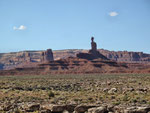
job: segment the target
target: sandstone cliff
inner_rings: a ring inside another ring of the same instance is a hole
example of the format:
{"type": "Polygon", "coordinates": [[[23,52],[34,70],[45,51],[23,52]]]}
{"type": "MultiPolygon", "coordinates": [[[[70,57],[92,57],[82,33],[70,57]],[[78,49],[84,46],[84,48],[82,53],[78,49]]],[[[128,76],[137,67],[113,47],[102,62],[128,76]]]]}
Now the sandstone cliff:
{"type": "Polygon", "coordinates": [[[116,51],[111,51],[100,49],[99,51],[108,58],[116,61],[123,62],[125,62],[134,63],[132,62],[137,63],[145,63],[148,62],[146,63],[150,62],[150,54],[148,54],[141,52],[134,52],[122,51],[114,52],[116,51]]]}
{"type": "MultiPolygon", "coordinates": [[[[111,51],[102,49],[98,49],[98,51],[109,59],[120,62],[135,63],[150,63],[150,54],[148,54],[141,52],[136,52],[120,51],[111,51]]],[[[77,54],[81,52],[86,53],[89,51],[87,50],[64,50],[60,51],[54,51],[54,59],[66,58],[70,56],[75,57],[76,55],[77,54]]]]}
{"type": "Polygon", "coordinates": [[[12,69],[18,67],[27,67],[35,65],[33,64],[39,62],[41,62],[39,63],[44,62],[51,61],[55,60],[53,58],[53,54],[51,49],[49,49],[45,51],[23,51],[19,52],[5,53],[0,53],[0,69],[12,69]]]}
{"type": "Polygon", "coordinates": [[[0,75],[39,75],[56,74],[79,74],[104,73],[150,73],[150,65],[148,65],[140,63],[121,63],[114,61],[111,60],[97,59],[92,60],[84,59],[76,57],[69,57],[69,58],[52,61],[40,63],[30,67],[21,67],[13,69],[7,70],[2,70],[0,71],[0,75]]]}
{"type": "MultiPolygon", "coordinates": [[[[17,67],[21,65],[21,66],[25,66],[29,64],[31,65],[35,62],[39,62],[39,63],[43,62],[43,58],[42,53],[46,51],[24,51],[22,52],[4,53],[0,53],[0,69],[11,69],[17,67]]],[[[121,51],[115,52],[117,51],[110,51],[102,49],[98,49],[99,52],[108,58],[112,60],[120,62],[133,63],[150,63],[150,54],[148,54],[141,52],[135,52],[121,51]]],[[[81,52],[86,53],[88,53],[88,50],[74,49],[70,50],[59,50],[53,51],[53,55],[48,56],[44,56],[45,59],[49,59],[53,60],[64,59],[71,56],[74,57],[79,53],[81,52]]]]}

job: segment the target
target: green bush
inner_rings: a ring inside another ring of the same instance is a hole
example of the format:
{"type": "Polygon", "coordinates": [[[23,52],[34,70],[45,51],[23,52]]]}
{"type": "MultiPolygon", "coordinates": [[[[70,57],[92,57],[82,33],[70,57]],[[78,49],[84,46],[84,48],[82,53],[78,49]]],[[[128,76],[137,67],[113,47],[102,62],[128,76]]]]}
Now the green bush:
{"type": "Polygon", "coordinates": [[[54,92],[50,91],[48,93],[48,97],[50,98],[55,97],[55,96],[54,92]]]}

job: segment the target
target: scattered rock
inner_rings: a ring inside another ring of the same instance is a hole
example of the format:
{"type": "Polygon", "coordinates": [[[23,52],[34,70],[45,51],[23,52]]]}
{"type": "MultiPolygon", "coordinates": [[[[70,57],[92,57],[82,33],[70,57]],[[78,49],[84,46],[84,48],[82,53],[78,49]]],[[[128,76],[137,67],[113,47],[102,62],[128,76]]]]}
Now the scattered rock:
{"type": "Polygon", "coordinates": [[[92,108],[88,109],[88,113],[103,113],[107,112],[107,108],[105,107],[95,107],[97,108],[92,108]]]}
{"type": "Polygon", "coordinates": [[[107,85],[111,85],[112,83],[111,82],[107,82],[107,85]]]}
{"type": "Polygon", "coordinates": [[[146,106],[148,107],[137,107],[137,112],[140,112],[143,113],[141,112],[146,113],[149,111],[150,111],[150,107],[146,106]]]}
{"type": "Polygon", "coordinates": [[[131,92],[135,90],[134,88],[129,88],[126,90],[131,92]]]}
{"type": "Polygon", "coordinates": [[[142,92],[147,92],[149,90],[146,88],[139,88],[138,90],[142,92]]]}
{"type": "Polygon", "coordinates": [[[76,106],[77,105],[70,104],[68,105],[66,105],[65,110],[70,111],[68,112],[73,112],[76,106]]]}
{"type": "Polygon", "coordinates": [[[66,106],[64,105],[55,105],[51,104],[50,107],[51,112],[63,112],[64,111],[66,106]]]}
{"type": "Polygon", "coordinates": [[[75,107],[74,111],[77,113],[82,113],[88,111],[89,108],[96,107],[92,105],[79,105],[75,107]]]}
{"type": "Polygon", "coordinates": [[[6,105],[4,105],[3,108],[0,108],[5,111],[9,111],[11,109],[12,105],[10,104],[6,105]]]}
{"type": "Polygon", "coordinates": [[[111,94],[112,93],[116,93],[117,91],[117,89],[116,88],[112,88],[107,92],[111,94]]]}
{"type": "Polygon", "coordinates": [[[125,108],[124,113],[146,113],[150,111],[150,107],[131,107],[126,109],[125,108]]]}
{"type": "Polygon", "coordinates": [[[104,88],[103,91],[104,92],[108,92],[110,90],[108,88],[104,88]]]}
{"type": "Polygon", "coordinates": [[[49,110],[41,110],[40,113],[51,113],[51,111],[49,110]]]}
{"type": "Polygon", "coordinates": [[[69,111],[65,110],[61,113],[69,113],[69,111]]]}
{"type": "Polygon", "coordinates": [[[36,111],[40,109],[40,104],[38,103],[30,103],[32,104],[28,104],[26,109],[24,109],[28,112],[31,112],[36,111]]]}
{"type": "Polygon", "coordinates": [[[114,105],[108,105],[107,108],[108,111],[112,112],[116,111],[114,109],[114,105]]]}

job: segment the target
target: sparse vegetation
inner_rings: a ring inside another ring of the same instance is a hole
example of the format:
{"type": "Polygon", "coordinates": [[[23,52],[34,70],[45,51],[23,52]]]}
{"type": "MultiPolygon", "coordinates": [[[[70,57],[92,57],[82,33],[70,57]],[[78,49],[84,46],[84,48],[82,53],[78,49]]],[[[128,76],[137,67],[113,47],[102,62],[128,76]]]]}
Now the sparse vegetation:
{"type": "Polygon", "coordinates": [[[149,104],[150,102],[150,74],[94,74],[92,75],[88,74],[86,75],[47,75],[33,76],[35,75],[27,76],[0,76],[0,97],[1,107],[5,102],[14,104],[12,103],[30,102],[43,103],[66,104],[72,103],[79,104],[83,103],[88,104],[96,103],[100,104],[105,103],[115,105],[138,104],[149,104]]]}
{"type": "Polygon", "coordinates": [[[54,97],[56,95],[51,91],[49,91],[48,94],[49,98],[54,97]]]}

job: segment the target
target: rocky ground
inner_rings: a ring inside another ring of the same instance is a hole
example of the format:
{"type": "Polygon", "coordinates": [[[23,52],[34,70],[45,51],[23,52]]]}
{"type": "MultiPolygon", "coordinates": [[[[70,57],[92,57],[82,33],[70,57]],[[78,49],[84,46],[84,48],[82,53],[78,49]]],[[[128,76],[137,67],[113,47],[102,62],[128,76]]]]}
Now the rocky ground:
{"type": "Polygon", "coordinates": [[[20,113],[25,113],[29,112],[40,113],[54,113],[58,112],[69,113],[85,113],[83,112],[92,113],[148,113],[150,110],[150,74],[101,74],[71,75],[45,75],[33,76],[35,75],[29,76],[0,76],[0,112],[4,112],[13,113],[11,112],[20,113]]]}

